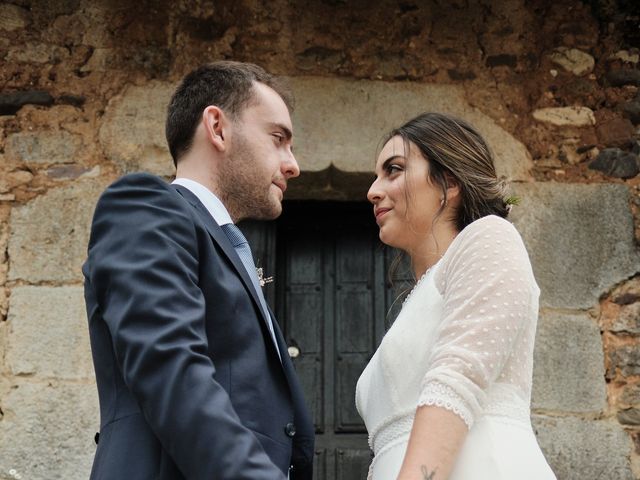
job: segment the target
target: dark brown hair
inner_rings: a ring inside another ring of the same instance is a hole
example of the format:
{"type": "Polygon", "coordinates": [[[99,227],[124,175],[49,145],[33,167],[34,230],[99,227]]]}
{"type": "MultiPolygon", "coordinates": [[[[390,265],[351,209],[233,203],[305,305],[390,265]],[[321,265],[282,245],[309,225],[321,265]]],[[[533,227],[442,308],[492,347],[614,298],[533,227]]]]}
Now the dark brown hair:
{"type": "Polygon", "coordinates": [[[201,66],[190,73],[184,78],[174,93],[168,107],[165,132],[171,154],[176,165],[180,157],[190,149],[196,129],[201,119],[202,112],[207,106],[214,105],[220,108],[233,118],[249,105],[254,96],[253,87],[254,82],[262,83],[277,91],[291,112],[293,105],[293,96],[282,80],[270,74],[255,64],[230,61],[218,61],[201,66]]]}
{"type": "Polygon", "coordinates": [[[455,222],[458,232],[472,222],[487,215],[497,215],[506,219],[511,208],[506,193],[507,187],[506,182],[497,178],[492,154],[483,138],[473,127],[463,120],[442,113],[425,113],[416,117],[389,133],[384,144],[394,136],[399,136],[405,141],[407,150],[409,141],[418,148],[422,155],[429,163],[429,175],[431,180],[442,189],[444,201],[447,202],[447,188],[453,180],[459,185],[461,196],[460,206],[456,214],[455,222]]]}

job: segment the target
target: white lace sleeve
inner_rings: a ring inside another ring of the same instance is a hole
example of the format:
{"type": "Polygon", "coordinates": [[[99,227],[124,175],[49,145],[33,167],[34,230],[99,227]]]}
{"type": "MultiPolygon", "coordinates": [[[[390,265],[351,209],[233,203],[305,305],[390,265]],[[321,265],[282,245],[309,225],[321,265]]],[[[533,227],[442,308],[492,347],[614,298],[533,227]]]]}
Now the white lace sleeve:
{"type": "Polygon", "coordinates": [[[509,382],[514,376],[503,376],[503,370],[526,326],[535,324],[539,290],[535,282],[526,250],[519,234],[510,222],[495,216],[489,216],[476,221],[463,230],[447,252],[436,272],[435,280],[444,300],[443,316],[434,349],[429,358],[428,370],[423,380],[419,405],[438,405],[458,414],[470,428],[485,402],[487,388],[497,380],[509,382]]]}

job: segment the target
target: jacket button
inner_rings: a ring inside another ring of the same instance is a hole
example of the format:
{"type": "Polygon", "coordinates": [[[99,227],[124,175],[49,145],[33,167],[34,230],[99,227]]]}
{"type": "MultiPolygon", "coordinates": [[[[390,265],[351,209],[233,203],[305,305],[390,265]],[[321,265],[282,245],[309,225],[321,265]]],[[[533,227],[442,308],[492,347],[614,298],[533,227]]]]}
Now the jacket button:
{"type": "Polygon", "coordinates": [[[294,437],[296,433],[296,428],[294,423],[289,423],[285,426],[284,430],[287,436],[292,437],[294,437]]]}
{"type": "Polygon", "coordinates": [[[99,436],[100,436],[99,432],[97,432],[94,437],[94,442],[95,440],[96,446],[99,442],[99,436]]]}

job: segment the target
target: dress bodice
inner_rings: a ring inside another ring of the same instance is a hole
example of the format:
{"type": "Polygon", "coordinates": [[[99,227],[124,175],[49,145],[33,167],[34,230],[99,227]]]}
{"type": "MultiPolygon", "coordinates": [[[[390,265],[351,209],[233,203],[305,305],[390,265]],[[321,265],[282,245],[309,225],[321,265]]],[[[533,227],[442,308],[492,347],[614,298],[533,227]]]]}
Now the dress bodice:
{"type": "Polygon", "coordinates": [[[471,428],[474,422],[485,415],[499,416],[506,421],[530,427],[529,408],[531,391],[533,347],[537,319],[539,290],[534,278],[526,250],[519,234],[509,222],[499,217],[488,216],[474,222],[457,235],[441,260],[421,278],[403,305],[401,311],[359,379],[356,390],[356,406],[368,429],[370,446],[376,455],[410,430],[417,407],[424,405],[436,405],[454,412],[471,428]]]}

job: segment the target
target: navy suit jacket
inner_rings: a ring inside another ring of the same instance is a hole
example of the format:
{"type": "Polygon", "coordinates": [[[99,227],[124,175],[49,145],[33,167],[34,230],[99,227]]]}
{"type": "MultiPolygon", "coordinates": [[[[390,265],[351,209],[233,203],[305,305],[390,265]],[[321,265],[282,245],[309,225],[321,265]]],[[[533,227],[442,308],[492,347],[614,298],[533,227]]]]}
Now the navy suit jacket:
{"type": "Polygon", "coordinates": [[[313,427],[281,333],[274,323],[282,360],[278,355],[251,280],[230,241],[195,195],[183,187],[170,185],[156,176],[132,173],[112,184],[99,199],[93,219],[87,260],[83,267],[91,344],[99,397],[101,418],[99,440],[91,475],[92,480],[126,479],[273,479],[284,480],[288,471],[292,480],[311,480],[314,444],[313,427]]]}

